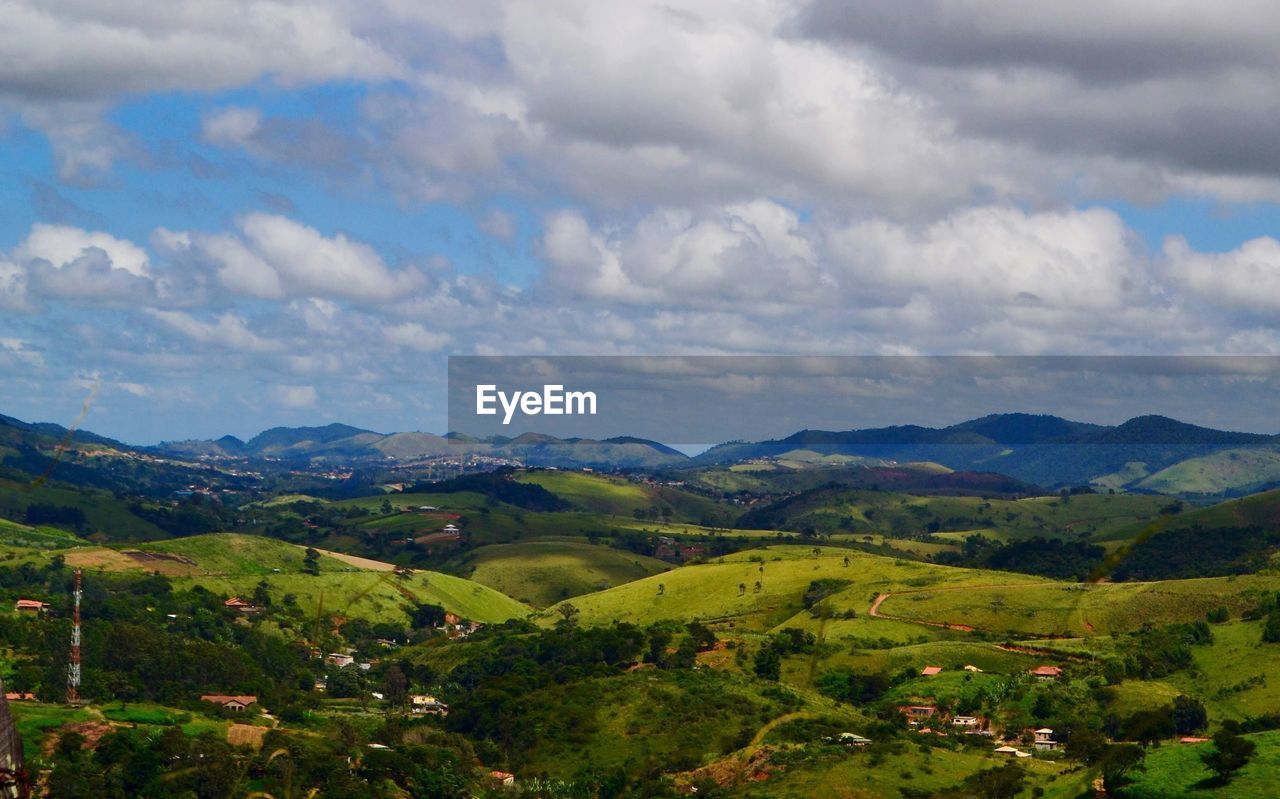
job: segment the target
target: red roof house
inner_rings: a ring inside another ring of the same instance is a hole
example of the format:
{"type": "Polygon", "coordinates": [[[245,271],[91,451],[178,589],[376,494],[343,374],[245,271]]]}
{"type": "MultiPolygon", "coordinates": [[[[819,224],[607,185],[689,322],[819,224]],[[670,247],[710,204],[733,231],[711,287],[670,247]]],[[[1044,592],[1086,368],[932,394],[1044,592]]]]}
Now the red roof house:
{"type": "Polygon", "coordinates": [[[1055,666],[1042,665],[1029,672],[1034,676],[1040,679],[1056,679],[1063,675],[1063,670],[1055,666]]]}
{"type": "Polygon", "coordinates": [[[39,613],[47,611],[49,604],[38,600],[28,599],[18,599],[14,607],[15,612],[26,612],[39,613]]]}
{"type": "Polygon", "coordinates": [[[933,666],[927,666],[921,670],[921,676],[933,676],[941,673],[943,667],[933,666]]]}
{"type": "Polygon", "coordinates": [[[237,712],[241,712],[257,702],[256,696],[250,695],[203,695],[199,698],[203,701],[219,705],[225,709],[237,712]]]}

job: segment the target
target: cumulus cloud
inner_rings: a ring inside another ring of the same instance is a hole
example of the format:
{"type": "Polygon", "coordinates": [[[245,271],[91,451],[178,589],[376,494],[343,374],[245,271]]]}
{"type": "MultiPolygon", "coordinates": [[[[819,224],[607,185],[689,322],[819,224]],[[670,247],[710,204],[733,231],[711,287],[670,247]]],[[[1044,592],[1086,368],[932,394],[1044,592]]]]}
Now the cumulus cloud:
{"type": "Polygon", "coordinates": [[[88,231],[70,226],[42,224],[34,224],[27,236],[18,246],[13,253],[16,258],[23,260],[43,260],[55,267],[62,267],[74,261],[91,249],[102,251],[114,267],[139,277],[146,277],[149,273],[149,258],[145,250],[132,242],[98,231],[88,231]]]}
{"type": "Polygon", "coordinates": [[[1195,252],[1183,237],[1172,237],[1164,243],[1160,260],[1168,277],[1194,295],[1221,307],[1273,315],[1280,310],[1280,242],[1270,237],[1262,237],[1251,240],[1230,251],[1218,253],[1195,252]]]}
{"type": "Polygon", "coordinates": [[[362,302],[380,302],[401,298],[422,287],[426,281],[420,272],[411,268],[391,269],[373,248],[341,233],[328,237],[313,228],[282,216],[267,214],[251,214],[241,219],[239,234],[211,234],[163,231],[155,239],[173,257],[188,259],[214,270],[222,286],[234,293],[267,299],[301,296],[345,299],[362,302]]]}

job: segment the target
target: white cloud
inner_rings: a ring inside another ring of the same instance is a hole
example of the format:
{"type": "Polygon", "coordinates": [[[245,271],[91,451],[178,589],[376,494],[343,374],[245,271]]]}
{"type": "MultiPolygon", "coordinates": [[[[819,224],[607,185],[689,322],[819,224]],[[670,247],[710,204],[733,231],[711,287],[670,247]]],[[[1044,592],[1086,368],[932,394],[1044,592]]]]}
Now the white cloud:
{"type": "Polygon", "coordinates": [[[301,297],[337,298],[361,302],[382,302],[404,298],[426,285],[426,278],[414,268],[391,269],[371,246],[340,233],[328,238],[313,228],[281,216],[265,214],[251,214],[240,221],[240,235],[166,232],[156,238],[157,245],[164,247],[175,257],[190,258],[214,270],[220,283],[231,292],[266,299],[301,297]]]}
{"type": "Polygon", "coordinates": [[[53,267],[62,267],[81,257],[89,248],[95,248],[105,253],[113,267],[140,277],[149,276],[149,257],[144,249],[129,241],[117,238],[105,232],[92,232],[69,226],[36,223],[24,240],[14,251],[13,256],[17,259],[27,261],[38,259],[47,260],[53,267]]]}
{"type": "Polygon", "coordinates": [[[421,352],[437,352],[447,345],[452,339],[448,333],[427,330],[421,323],[410,322],[397,325],[389,326],[384,329],[384,335],[389,342],[398,346],[421,352]]]}
{"type": "Polygon", "coordinates": [[[278,385],[273,387],[272,393],[277,402],[284,407],[292,409],[304,409],[316,406],[318,399],[318,393],[315,387],[310,385],[278,385]]]}
{"type": "Polygon", "coordinates": [[[252,331],[245,319],[232,312],[223,313],[211,321],[202,321],[182,311],[148,309],[148,314],[184,336],[197,342],[210,345],[216,349],[240,350],[260,353],[280,351],[279,343],[260,337],[252,331]]]}
{"type": "Polygon", "coordinates": [[[1169,278],[1192,294],[1224,308],[1274,314],[1280,311],[1280,242],[1270,237],[1262,237],[1251,240],[1230,251],[1219,253],[1194,252],[1183,237],[1172,237],[1164,243],[1161,255],[1161,264],[1169,278]]]}
{"type": "Polygon", "coordinates": [[[262,115],[258,109],[242,107],[228,107],[205,116],[202,122],[202,138],[215,145],[226,146],[246,147],[262,126],[262,115]]]}

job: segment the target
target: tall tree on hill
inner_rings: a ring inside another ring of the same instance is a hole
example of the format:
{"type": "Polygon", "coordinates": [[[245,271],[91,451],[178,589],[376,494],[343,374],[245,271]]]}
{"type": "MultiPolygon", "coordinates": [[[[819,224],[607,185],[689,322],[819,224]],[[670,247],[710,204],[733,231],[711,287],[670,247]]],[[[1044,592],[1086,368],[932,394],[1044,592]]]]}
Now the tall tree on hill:
{"type": "Polygon", "coordinates": [[[1249,762],[1256,749],[1256,744],[1238,735],[1233,729],[1223,728],[1213,735],[1214,749],[1202,755],[1203,763],[1215,772],[1217,784],[1221,785],[1229,782],[1235,773],[1249,762]]]}

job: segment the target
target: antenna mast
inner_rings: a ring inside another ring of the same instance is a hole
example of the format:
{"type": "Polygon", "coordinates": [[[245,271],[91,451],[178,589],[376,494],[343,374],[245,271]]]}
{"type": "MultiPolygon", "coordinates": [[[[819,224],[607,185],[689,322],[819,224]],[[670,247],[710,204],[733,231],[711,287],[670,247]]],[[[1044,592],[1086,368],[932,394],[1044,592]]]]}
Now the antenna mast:
{"type": "Polygon", "coordinates": [[[81,569],[76,569],[74,575],[74,600],[73,621],[68,668],[67,699],[69,704],[78,704],[80,700],[81,668],[81,600],[82,596],[81,569]]]}

